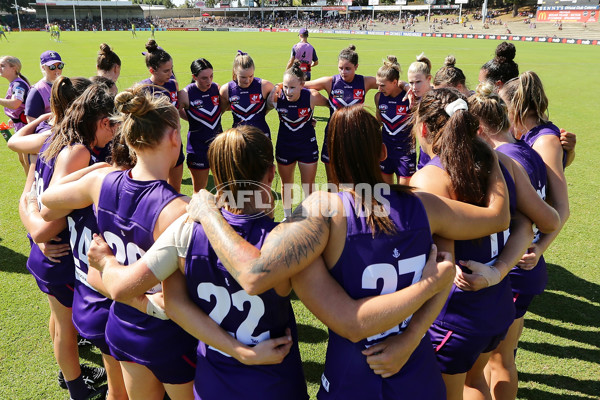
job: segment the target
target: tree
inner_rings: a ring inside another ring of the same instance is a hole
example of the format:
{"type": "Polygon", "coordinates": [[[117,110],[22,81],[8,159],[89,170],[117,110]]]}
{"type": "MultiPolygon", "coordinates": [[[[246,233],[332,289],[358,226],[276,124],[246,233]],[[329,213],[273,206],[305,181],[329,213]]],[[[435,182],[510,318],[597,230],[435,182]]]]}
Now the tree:
{"type": "MultiPolygon", "coordinates": [[[[16,14],[16,11],[14,7],[15,1],[13,0],[0,0],[0,9],[1,11],[5,11],[12,14],[16,14]]],[[[17,3],[19,7],[29,7],[30,0],[17,0],[17,3]]]]}

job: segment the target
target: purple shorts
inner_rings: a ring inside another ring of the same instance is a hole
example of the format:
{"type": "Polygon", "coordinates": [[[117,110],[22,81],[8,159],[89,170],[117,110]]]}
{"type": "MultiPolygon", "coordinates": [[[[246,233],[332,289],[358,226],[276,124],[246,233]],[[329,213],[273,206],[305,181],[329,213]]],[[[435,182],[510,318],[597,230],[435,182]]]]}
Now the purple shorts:
{"type": "Polygon", "coordinates": [[[537,295],[520,293],[513,292],[513,299],[515,306],[516,312],[515,319],[523,317],[526,313],[530,304],[537,295]]]}
{"type": "Polygon", "coordinates": [[[183,150],[183,144],[181,145],[180,154],[176,164],[176,167],[178,167],[183,164],[185,160],[185,156],[183,150]]]}
{"type": "Polygon", "coordinates": [[[442,373],[450,375],[464,373],[468,372],[473,366],[480,354],[489,352],[495,349],[506,335],[506,331],[498,335],[478,335],[458,332],[444,328],[434,323],[428,331],[429,336],[435,352],[438,364],[442,373]]]}
{"type": "Polygon", "coordinates": [[[68,308],[72,308],[74,291],[73,286],[68,284],[56,284],[46,283],[40,280],[34,275],[37,284],[40,290],[45,293],[56,298],[62,305],[68,308]]]}
{"type": "Polygon", "coordinates": [[[308,164],[318,162],[318,147],[316,137],[313,136],[306,141],[299,145],[298,143],[287,143],[282,140],[277,140],[275,151],[276,159],[279,164],[285,165],[289,165],[295,162],[299,162],[308,164]]]}
{"type": "Polygon", "coordinates": [[[382,173],[387,174],[395,174],[400,177],[411,177],[416,171],[416,153],[413,152],[408,154],[402,155],[398,157],[387,157],[384,161],[380,162],[380,166],[382,173]]]}
{"type": "MultiPolygon", "coordinates": [[[[177,355],[175,353],[172,358],[166,359],[156,359],[147,364],[141,364],[148,368],[156,377],[161,383],[172,384],[183,384],[194,380],[196,369],[196,348],[194,347],[189,353],[177,355]]],[[[125,353],[114,347],[110,347],[110,354],[117,360],[121,362],[135,362],[125,353]]]]}
{"type": "Polygon", "coordinates": [[[188,152],[187,157],[187,165],[189,169],[193,169],[202,170],[208,169],[210,167],[209,162],[207,156],[207,149],[203,152],[196,152],[192,153],[188,152]]]}

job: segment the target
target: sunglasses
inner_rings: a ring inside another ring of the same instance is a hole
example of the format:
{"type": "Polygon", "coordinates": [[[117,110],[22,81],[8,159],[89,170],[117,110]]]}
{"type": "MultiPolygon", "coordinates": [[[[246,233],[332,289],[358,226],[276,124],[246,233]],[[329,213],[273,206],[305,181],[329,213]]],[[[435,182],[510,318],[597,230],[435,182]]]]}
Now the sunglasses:
{"type": "Polygon", "coordinates": [[[63,69],[65,64],[63,63],[58,63],[60,64],[55,64],[49,65],[47,66],[50,71],[53,71],[58,68],[60,70],[62,70],[63,69]]]}

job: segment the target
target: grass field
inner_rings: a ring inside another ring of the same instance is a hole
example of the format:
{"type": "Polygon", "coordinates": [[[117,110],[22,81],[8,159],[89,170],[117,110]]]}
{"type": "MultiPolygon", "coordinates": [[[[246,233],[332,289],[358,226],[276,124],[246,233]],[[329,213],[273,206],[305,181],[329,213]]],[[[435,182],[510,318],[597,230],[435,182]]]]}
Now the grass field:
{"type": "MultiPolygon", "coordinates": [[[[596,267],[600,256],[600,211],[598,207],[600,196],[600,97],[599,50],[592,46],[516,43],[518,63],[521,71],[534,70],[542,77],[550,100],[550,118],[558,125],[578,134],[577,159],[567,170],[571,205],[571,217],[561,234],[546,255],[550,274],[547,292],[535,300],[528,314],[517,360],[520,376],[519,399],[562,400],[600,399],[600,270],[596,267]]],[[[53,357],[47,327],[49,312],[46,296],[41,293],[25,267],[29,246],[17,213],[17,203],[25,178],[15,155],[4,146],[0,146],[0,332],[0,399],[65,399],[69,396],[56,385],[57,366],[53,357]]],[[[337,74],[337,53],[350,43],[354,43],[360,55],[359,74],[374,75],[385,55],[396,54],[404,70],[417,54],[424,50],[438,70],[447,54],[455,54],[458,66],[465,72],[469,87],[476,86],[479,67],[493,56],[498,41],[359,36],[352,37],[314,34],[309,38],[317,50],[320,62],[313,72],[314,77],[337,74]]],[[[205,57],[214,65],[214,81],[223,84],[231,79],[231,64],[237,48],[247,52],[255,59],[256,76],[280,83],[291,46],[298,38],[291,33],[157,32],[157,42],[174,57],[175,71],[182,87],[190,81],[189,65],[196,57],[205,57]]],[[[138,39],[132,39],[129,32],[63,32],[63,43],[51,42],[45,33],[9,34],[10,43],[1,42],[1,53],[17,56],[24,65],[23,72],[32,83],[40,79],[39,56],[43,50],[58,50],[66,64],[64,74],[70,76],[93,76],[96,53],[101,42],[110,43],[123,61],[119,88],[124,88],[149,76],[141,53],[146,39],[141,31],[138,39]]],[[[323,327],[299,302],[295,302],[301,342],[301,349],[311,398],[317,393],[324,360],[327,334],[323,327]]],[[[327,110],[319,110],[317,130],[321,144],[327,110]]],[[[83,349],[81,357],[96,363],[100,361],[100,354],[83,349]]],[[[191,182],[187,169],[184,174],[183,193],[191,194],[191,182]]],[[[277,132],[276,114],[272,113],[267,116],[272,131],[277,132]]],[[[229,112],[224,118],[223,127],[231,126],[231,116],[229,112]]],[[[0,80],[0,93],[5,93],[8,81],[0,80]]],[[[316,181],[325,181],[321,164],[316,181]]],[[[374,93],[368,93],[370,105],[374,93]]]]}

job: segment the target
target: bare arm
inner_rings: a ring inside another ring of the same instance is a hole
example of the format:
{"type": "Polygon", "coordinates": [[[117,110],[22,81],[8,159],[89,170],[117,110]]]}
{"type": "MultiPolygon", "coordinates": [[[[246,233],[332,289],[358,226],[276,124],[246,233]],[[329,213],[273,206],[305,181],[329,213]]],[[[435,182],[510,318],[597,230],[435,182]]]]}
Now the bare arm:
{"type": "Polygon", "coordinates": [[[0,106],[11,109],[16,109],[22,105],[24,101],[14,98],[8,99],[4,98],[0,98],[0,106]]]}
{"type": "Polygon", "coordinates": [[[435,294],[446,290],[450,285],[454,276],[454,266],[449,254],[440,263],[436,262],[437,250],[432,248],[421,280],[413,285],[394,293],[354,300],[344,290],[335,280],[328,271],[323,261],[320,257],[310,266],[292,277],[292,283],[294,291],[311,312],[317,316],[323,323],[340,335],[354,342],[385,331],[397,325],[414,313],[435,294]]]}
{"type": "Polygon", "coordinates": [[[202,223],[205,232],[223,265],[248,293],[252,295],[259,294],[286,280],[312,263],[323,251],[328,241],[332,208],[328,194],[323,192],[315,192],[302,202],[287,221],[278,226],[269,234],[260,251],[238,235],[229,225],[222,216],[214,203],[214,198],[204,190],[194,196],[187,211],[192,218],[202,223]]]}
{"type": "Polygon", "coordinates": [[[322,94],[317,91],[313,89],[310,89],[311,93],[311,109],[312,107],[313,111],[315,106],[328,106],[328,101],[322,94]]]}
{"type": "Polygon", "coordinates": [[[305,82],[305,87],[309,89],[314,89],[318,91],[325,90],[328,94],[331,90],[332,81],[332,77],[328,76],[330,77],[322,77],[315,80],[310,80],[312,81],[305,82]]]}
{"type": "Polygon", "coordinates": [[[230,110],[231,108],[229,100],[228,85],[229,84],[225,84],[219,89],[220,99],[220,103],[221,111],[224,112],[230,110]]]}
{"type": "Polygon", "coordinates": [[[210,346],[218,349],[234,357],[239,361],[245,364],[279,364],[288,353],[291,347],[292,341],[290,336],[261,342],[259,345],[252,347],[246,346],[230,335],[191,301],[188,294],[184,276],[178,270],[163,282],[163,287],[166,311],[168,316],[190,334],[210,346]],[[266,357],[261,358],[255,356],[268,345],[266,357]]]}
{"type": "Polygon", "coordinates": [[[365,91],[373,90],[371,89],[377,89],[378,87],[376,82],[376,78],[372,76],[366,76],[364,77],[365,91]]]}
{"type": "Polygon", "coordinates": [[[179,112],[180,118],[181,118],[187,121],[188,117],[186,111],[189,107],[189,99],[188,94],[185,90],[181,90],[178,92],[179,112]]]}
{"type": "Polygon", "coordinates": [[[12,150],[16,152],[35,154],[39,152],[46,138],[50,135],[50,131],[37,135],[33,135],[36,129],[41,122],[48,119],[51,115],[49,112],[48,114],[44,114],[23,127],[10,138],[7,145],[12,150]]]}
{"type": "Polygon", "coordinates": [[[563,149],[567,152],[567,156],[565,168],[571,165],[575,158],[576,136],[574,133],[568,132],[561,128],[561,134],[560,139],[563,149]]]}
{"type": "Polygon", "coordinates": [[[518,266],[522,268],[529,268],[535,266],[540,257],[547,249],[560,232],[570,215],[567,183],[562,166],[562,148],[557,138],[553,136],[541,136],[534,144],[533,148],[538,152],[546,164],[548,181],[548,194],[547,199],[551,205],[555,208],[559,215],[561,220],[560,227],[550,234],[542,234],[538,242],[532,246],[532,251],[524,255],[518,266]]]}
{"type": "MultiPolygon", "coordinates": [[[[366,361],[375,373],[385,378],[391,376],[399,371],[408,360],[423,338],[427,331],[438,315],[446,301],[452,285],[448,284],[444,289],[435,295],[422,306],[413,316],[406,330],[400,335],[394,335],[375,345],[363,351],[363,354],[367,356],[366,361]]],[[[449,240],[437,237],[433,237],[440,249],[444,250],[451,260],[453,260],[453,242],[449,240]]]]}
{"type": "Polygon", "coordinates": [[[458,266],[455,281],[456,286],[463,290],[467,290],[476,291],[497,284],[503,280],[510,271],[517,263],[530,244],[533,238],[533,232],[531,222],[528,218],[517,212],[511,225],[510,235],[506,244],[502,251],[492,266],[473,261],[458,260],[458,263],[470,269],[474,273],[466,274],[458,266]]]}
{"type": "Polygon", "coordinates": [[[429,179],[421,174],[415,184],[421,189],[437,193],[433,194],[421,192],[415,193],[424,204],[428,217],[432,234],[436,234],[449,239],[462,240],[474,239],[498,232],[508,228],[510,221],[510,216],[508,196],[504,179],[497,163],[495,163],[488,189],[488,197],[489,201],[487,207],[478,207],[469,204],[440,197],[444,195],[444,190],[439,190],[432,186],[436,180],[429,179]]]}
{"type": "Polygon", "coordinates": [[[557,229],[560,225],[560,219],[558,213],[539,196],[531,184],[531,182],[523,167],[504,154],[498,153],[498,157],[510,172],[516,185],[517,203],[518,210],[535,223],[539,230],[545,233],[550,233],[557,229]]]}

